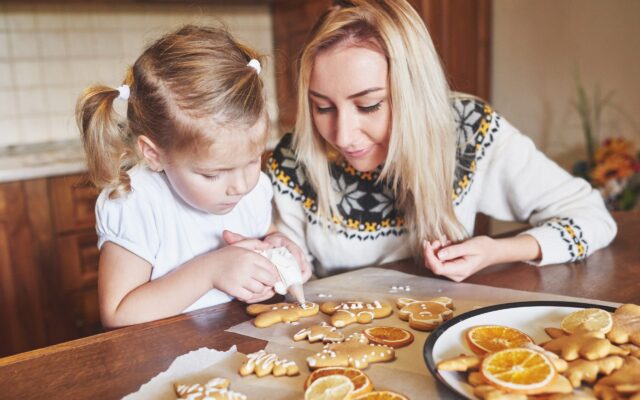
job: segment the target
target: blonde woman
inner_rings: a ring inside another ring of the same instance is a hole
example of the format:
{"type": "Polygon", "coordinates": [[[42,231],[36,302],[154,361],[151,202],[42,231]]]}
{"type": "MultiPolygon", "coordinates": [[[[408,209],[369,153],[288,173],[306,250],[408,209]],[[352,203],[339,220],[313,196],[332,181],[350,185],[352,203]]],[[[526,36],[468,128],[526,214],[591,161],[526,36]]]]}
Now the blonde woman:
{"type": "Polygon", "coordinates": [[[586,181],[571,176],[537,150],[533,143],[483,101],[451,93],[430,36],[420,17],[405,0],[351,0],[329,9],[318,21],[300,57],[298,84],[298,114],[294,133],[283,136],[267,167],[274,186],[278,228],[304,249],[315,264],[315,273],[321,277],[344,270],[403,259],[412,255],[435,273],[459,281],[490,265],[512,261],[527,261],[540,265],[580,260],[612,241],[617,229],[601,198],[586,181]],[[471,237],[477,212],[503,220],[527,221],[534,227],[517,236],[500,240],[485,236],[471,237]]]}

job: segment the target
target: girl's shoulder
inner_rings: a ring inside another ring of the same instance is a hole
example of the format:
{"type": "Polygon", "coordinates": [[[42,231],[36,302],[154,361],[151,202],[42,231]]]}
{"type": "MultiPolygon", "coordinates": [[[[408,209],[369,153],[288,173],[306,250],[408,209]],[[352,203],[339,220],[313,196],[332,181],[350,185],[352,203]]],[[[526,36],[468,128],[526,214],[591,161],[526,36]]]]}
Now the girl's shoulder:
{"type": "Polygon", "coordinates": [[[113,189],[107,188],[100,193],[96,206],[97,211],[104,210],[143,209],[150,211],[162,208],[162,204],[167,197],[172,197],[172,193],[163,174],[152,171],[142,166],[137,166],[128,171],[131,187],[130,191],[114,198],[110,198],[113,189]]]}

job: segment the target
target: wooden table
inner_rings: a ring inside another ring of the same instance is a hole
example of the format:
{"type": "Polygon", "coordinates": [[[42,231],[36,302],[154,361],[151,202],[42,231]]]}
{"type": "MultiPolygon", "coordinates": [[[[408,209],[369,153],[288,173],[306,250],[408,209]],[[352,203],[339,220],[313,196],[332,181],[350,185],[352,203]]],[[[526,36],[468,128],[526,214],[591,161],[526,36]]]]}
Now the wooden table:
{"type": "MultiPolygon", "coordinates": [[[[241,352],[248,353],[263,348],[267,342],[223,331],[248,319],[242,304],[236,301],[207,309],[158,321],[125,328],[0,359],[0,397],[38,399],[60,398],[69,399],[115,399],[138,390],[139,386],[166,369],[177,356],[202,347],[224,350],[235,344],[241,352]]],[[[640,235],[640,212],[614,214],[619,226],[618,236],[611,246],[594,254],[586,262],[537,268],[520,262],[491,267],[465,281],[471,283],[529,291],[559,294],[624,303],[629,302],[640,304],[640,249],[637,242],[640,235]]],[[[384,265],[383,267],[426,276],[434,276],[408,261],[384,265]]]]}

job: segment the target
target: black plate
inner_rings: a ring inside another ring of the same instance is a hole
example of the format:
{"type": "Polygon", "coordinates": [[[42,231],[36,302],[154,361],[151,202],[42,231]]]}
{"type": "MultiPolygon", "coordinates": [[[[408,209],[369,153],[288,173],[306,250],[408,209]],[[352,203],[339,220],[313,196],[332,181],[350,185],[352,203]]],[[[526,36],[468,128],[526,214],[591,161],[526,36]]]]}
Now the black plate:
{"type": "Polygon", "coordinates": [[[460,398],[465,398],[453,387],[449,384],[437,370],[433,355],[433,350],[436,343],[441,336],[451,327],[469,318],[479,315],[499,310],[524,307],[547,307],[552,306],[578,308],[600,308],[611,312],[616,311],[614,307],[597,304],[577,302],[555,301],[527,301],[525,302],[517,302],[501,304],[481,308],[463,313],[449,320],[437,328],[430,334],[425,342],[423,350],[424,359],[427,367],[431,373],[437,380],[443,386],[460,398]]]}

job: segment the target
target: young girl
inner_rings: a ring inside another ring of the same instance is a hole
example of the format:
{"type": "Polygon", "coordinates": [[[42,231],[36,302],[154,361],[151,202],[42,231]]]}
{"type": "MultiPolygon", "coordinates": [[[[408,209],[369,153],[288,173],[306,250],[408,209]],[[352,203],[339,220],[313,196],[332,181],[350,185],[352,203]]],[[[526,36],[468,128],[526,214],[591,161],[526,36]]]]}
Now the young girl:
{"type": "Polygon", "coordinates": [[[105,327],[115,327],[153,320],[229,301],[233,296],[245,302],[258,302],[271,297],[278,276],[274,266],[255,251],[284,245],[297,257],[305,280],[310,276],[310,269],[299,249],[271,227],[272,190],[268,178],[260,172],[260,159],[268,136],[268,121],[260,73],[259,56],[251,49],[236,42],[228,33],[221,29],[187,26],[163,37],[146,49],[127,74],[124,85],[117,89],[101,86],[89,87],[78,101],[76,114],[87,156],[90,180],[102,191],[96,203],[97,230],[100,252],[98,287],[101,318],[105,327]],[[113,109],[113,103],[120,99],[128,101],[126,122],[119,121],[113,109]]]}
{"type": "Polygon", "coordinates": [[[399,260],[414,255],[436,274],[458,281],[490,265],[514,261],[528,261],[540,265],[580,260],[611,242],[617,229],[599,194],[585,181],[571,176],[537,150],[532,142],[483,101],[451,93],[431,39],[419,15],[406,0],[340,0],[320,18],[301,53],[298,86],[298,111],[294,134],[283,136],[269,163],[270,174],[276,190],[274,198],[279,217],[278,227],[315,259],[315,272],[322,276],[349,269],[399,260]],[[533,227],[519,236],[497,239],[484,236],[471,237],[477,212],[503,220],[528,221],[533,227]]]}

